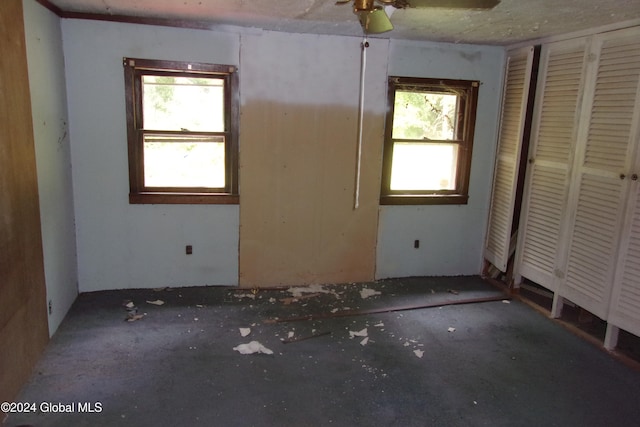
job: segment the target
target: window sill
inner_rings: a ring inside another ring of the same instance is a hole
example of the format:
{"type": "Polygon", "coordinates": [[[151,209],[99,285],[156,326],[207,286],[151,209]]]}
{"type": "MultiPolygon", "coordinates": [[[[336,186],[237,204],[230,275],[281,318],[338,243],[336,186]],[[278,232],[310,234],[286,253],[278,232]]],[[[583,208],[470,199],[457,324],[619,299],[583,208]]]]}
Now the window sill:
{"type": "Polygon", "coordinates": [[[445,195],[423,195],[425,194],[415,195],[402,194],[400,195],[384,195],[380,197],[380,205],[435,205],[468,204],[468,195],[453,195],[449,194],[445,195]]]}
{"type": "Polygon", "coordinates": [[[129,203],[132,204],[239,204],[239,196],[225,193],[131,193],[129,196],[129,203]]]}

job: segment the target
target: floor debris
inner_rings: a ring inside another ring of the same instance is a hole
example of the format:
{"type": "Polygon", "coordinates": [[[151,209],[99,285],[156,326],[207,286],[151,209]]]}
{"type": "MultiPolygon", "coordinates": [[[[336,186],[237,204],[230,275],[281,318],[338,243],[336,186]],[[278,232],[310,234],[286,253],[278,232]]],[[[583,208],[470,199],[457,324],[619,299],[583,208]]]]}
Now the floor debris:
{"type": "Polygon", "coordinates": [[[460,294],[458,293],[460,292],[454,289],[449,289],[448,292],[452,294],[456,295],[460,294]]]}
{"type": "Polygon", "coordinates": [[[300,300],[304,299],[313,298],[321,295],[321,293],[314,293],[310,294],[283,298],[279,300],[285,305],[288,305],[292,303],[297,302],[300,300]]]}
{"type": "MultiPolygon", "coordinates": [[[[445,301],[428,302],[423,304],[414,304],[402,306],[396,306],[366,309],[352,309],[348,307],[343,307],[342,310],[331,310],[331,312],[282,318],[274,318],[262,320],[268,324],[289,322],[338,317],[357,316],[373,314],[405,311],[430,308],[441,308],[445,306],[472,304],[500,301],[505,299],[504,295],[466,299],[449,300],[445,301]]],[[[402,314],[399,314],[398,318],[402,317],[402,314]]]]}
{"type": "Polygon", "coordinates": [[[247,298],[255,300],[256,295],[251,293],[237,293],[233,295],[233,296],[240,299],[245,298],[247,298]]]}
{"type": "Polygon", "coordinates": [[[508,300],[502,300],[502,303],[509,304],[510,304],[510,301],[508,300]]]}
{"type": "Polygon", "coordinates": [[[360,345],[364,346],[368,343],[369,339],[368,335],[367,337],[366,337],[362,340],[360,341],[360,345]]]}
{"type": "Polygon", "coordinates": [[[416,350],[413,351],[413,352],[418,358],[422,358],[424,354],[424,351],[416,349],[416,350]]]}
{"type": "Polygon", "coordinates": [[[158,306],[164,305],[166,303],[163,300],[157,299],[153,301],[146,300],[148,301],[145,301],[149,304],[155,305],[158,306]]]}
{"type": "Polygon", "coordinates": [[[282,343],[286,344],[301,341],[310,339],[323,336],[330,335],[331,333],[330,331],[327,331],[318,333],[313,332],[311,335],[305,336],[293,337],[285,339],[281,339],[282,343]]]}
{"type": "Polygon", "coordinates": [[[365,299],[371,296],[380,295],[382,294],[380,293],[382,292],[367,288],[362,288],[364,289],[360,290],[360,295],[362,299],[365,299]]]}
{"type": "Polygon", "coordinates": [[[368,335],[368,330],[369,329],[365,328],[361,330],[356,332],[357,331],[349,331],[350,338],[359,337],[367,337],[368,335]]]}
{"type": "Polygon", "coordinates": [[[242,354],[246,355],[247,354],[261,353],[270,355],[273,354],[273,351],[267,348],[258,341],[252,341],[245,344],[241,344],[233,348],[233,350],[237,351],[242,354]]]}
{"type": "Polygon", "coordinates": [[[129,313],[128,317],[125,320],[129,322],[132,322],[140,320],[145,317],[146,313],[141,314],[129,313]]]}
{"type": "Polygon", "coordinates": [[[251,332],[251,328],[239,328],[240,333],[242,337],[244,337],[248,336],[251,332]]]}
{"type": "Polygon", "coordinates": [[[316,285],[311,285],[303,287],[294,287],[287,289],[292,295],[294,297],[301,297],[305,294],[314,293],[324,293],[335,294],[335,291],[327,289],[322,285],[314,284],[316,285]]]}
{"type": "Polygon", "coordinates": [[[449,327],[448,330],[448,332],[453,332],[457,329],[453,327],[449,327]]]}

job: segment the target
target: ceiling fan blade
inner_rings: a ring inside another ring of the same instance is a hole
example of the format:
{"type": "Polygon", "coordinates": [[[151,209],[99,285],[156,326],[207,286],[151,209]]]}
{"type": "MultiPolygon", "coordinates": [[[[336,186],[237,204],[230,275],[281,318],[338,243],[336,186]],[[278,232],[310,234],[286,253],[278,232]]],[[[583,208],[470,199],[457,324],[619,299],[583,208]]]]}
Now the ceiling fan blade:
{"type": "Polygon", "coordinates": [[[432,7],[445,8],[455,8],[478,9],[492,9],[500,3],[500,0],[406,0],[410,8],[428,8],[432,7]]]}
{"type": "Polygon", "coordinates": [[[358,12],[357,14],[363,29],[366,34],[378,34],[393,30],[393,25],[386,13],[381,7],[377,7],[371,10],[358,12]]]}

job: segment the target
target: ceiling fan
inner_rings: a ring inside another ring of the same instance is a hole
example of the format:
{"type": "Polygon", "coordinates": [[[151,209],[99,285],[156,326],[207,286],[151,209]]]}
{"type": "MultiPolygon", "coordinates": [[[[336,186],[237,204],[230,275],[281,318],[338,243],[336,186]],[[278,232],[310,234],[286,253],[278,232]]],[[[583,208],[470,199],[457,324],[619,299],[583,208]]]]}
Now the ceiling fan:
{"type": "Polygon", "coordinates": [[[393,26],[390,20],[390,16],[394,8],[398,9],[413,8],[453,8],[476,9],[490,9],[496,6],[501,0],[337,0],[336,4],[341,5],[353,2],[353,11],[358,17],[365,34],[377,34],[386,32],[392,30],[393,26]]]}

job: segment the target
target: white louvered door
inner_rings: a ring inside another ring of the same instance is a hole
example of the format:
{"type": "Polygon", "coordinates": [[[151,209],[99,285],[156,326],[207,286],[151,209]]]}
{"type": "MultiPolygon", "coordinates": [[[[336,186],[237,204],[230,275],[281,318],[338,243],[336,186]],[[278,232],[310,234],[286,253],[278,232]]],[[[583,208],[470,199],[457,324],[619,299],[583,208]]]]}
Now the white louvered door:
{"type": "Polygon", "coordinates": [[[584,123],[580,124],[579,141],[574,170],[570,204],[572,208],[566,265],[563,270],[564,278],[559,294],[602,318],[607,318],[613,281],[621,227],[628,190],[632,155],[639,111],[636,107],[640,78],[640,38],[637,29],[594,35],[590,56],[589,80],[585,88],[584,123]]]}
{"type": "MultiPolygon", "coordinates": [[[[640,337],[640,181],[636,178],[631,184],[632,193],[627,211],[627,220],[623,232],[619,258],[618,260],[616,277],[614,282],[608,317],[608,322],[613,325],[626,330],[640,337]]],[[[636,176],[640,174],[640,161],[636,161],[635,173],[636,176]]],[[[640,142],[637,138],[636,143],[640,142]]]]}
{"type": "Polygon", "coordinates": [[[550,290],[556,290],[558,284],[557,265],[561,252],[561,242],[566,230],[566,210],[571,167],[576,138],[583,82],[585,55],[588,38],[548,44],[542,47],[533,121],[529,158],[518,238],[518,245],[516,257],[516,275],[528,278],[550,290]]]}
{"type": "Polygon", "coordinates": [[[510,253],[510,243],[515,201],[515,196],[521,152],[523,132],[533,59],[533,48],[525,48],[507,52],[507,62],[502,106],[501,125],[496,155],[496,162],[494,170],[493,187],[484,258],[505,273],[510,253]]]}

